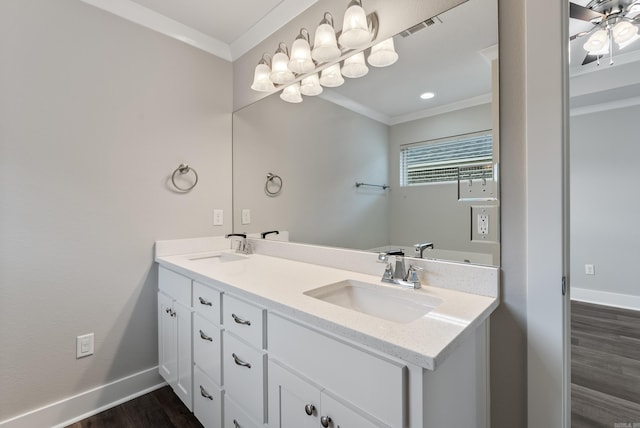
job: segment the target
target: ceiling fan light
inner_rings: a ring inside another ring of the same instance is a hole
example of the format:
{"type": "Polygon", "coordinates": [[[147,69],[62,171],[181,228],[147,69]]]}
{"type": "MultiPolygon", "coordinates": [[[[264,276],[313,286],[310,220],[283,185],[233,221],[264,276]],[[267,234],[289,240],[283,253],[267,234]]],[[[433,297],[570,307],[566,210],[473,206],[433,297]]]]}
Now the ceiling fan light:
{"type": "Polygon", "coordinates": [[[321,75],[319,81],[322,86],[329,87],[338,87],[344,84],[344,78],[342,77],[340,65],[339,63],[333,65],[322,70],[321,75]]]}
{"type": "Polygon", "coordinates": [[[341,46],[347,49],[356,49],[364,47],[367,43],[371,41],[371,33],[369,30],[366,14],[363,8],[360,0],[351,0],[344,16],[342,32],[338,40],[341,46]]]}
{"type": "Polygon", "coordinates": [[[315,96],[320,94],[323,92],[323,88],[320,86],[319,77],[317,73],[315,73],[303,79],[300,86],[300,91],[303,95],[310,96],[315,96]]]}
{"type": "Polygon", "coordinates": [[[315,65],[311,56],[308,31],[305,29],[301,29],[300,33],[292,44],[291,53],[291,57],[288,66],[289,70],[297,74],[302,74],[307,73],[314,69],[315,65]]]}
{"type": "Polygon", "coordinates": [[[296,83],[290,85],[284,88],[284,89],[280,95],[280,98],[285,101],[291,103],[300,103],[303,101],[300,90],[300,85],[297,81],[296,83]]]}
{"type": "Polygon", "coordinates": [[[398,55],[395,50],[393,38],[391,37],[375,45],[371,48],[371,52],[367,60],[370,65],[376,67],[384,67],[389,66],[395,63],[398,59],[398,55]]]}
{"type": "Polygon", "coordinates": [[[324,18],[316,29],[313,49],[311,53],[312,58],[319,63],[331,62],[339,58],[341,54],[341,52],[337,45],[335,30],[333,24],[333,18],[327,11],[324,18]]]}
{"type": "Polygon", "coordinates": [[[267,92],[271,91],[275,89],[275,87],[269,76],[271,71],[270,67],[264,62],[261,62],[256,66],[254,74],[254,79],[250,89],[260,92],[267,92]]]}
{"type": "Polygon", "coordinates": [[[609,38],[608,32],[604,29],[600,29],[591,35],[583,47],[590,55],[600,55],[604,54],[608,52],[609,38]]]}
{"type": "Polygon", "coordinates": [[[613,26],[612,31],[613,37],[615,41],[621,49],[627,46],[634,41],[638,36],[638,29],[639,28],[627,21],[622,21],[617,23],[613,26]]]}
{"type": "Polygon", "coordinates": [[[289,58],[286,52],[286,46],[282,43],[273,57],[271,70],[270,77],[271,81],[276,84],[284,84],[292,82],[295,78],[294,74],[289,70],[288,66],[289,62],[289,58]],[[285,49],[282,48],[283,45],[285,49]]]}
{"type": "Polygon", "coordinates": [[[363,76],[367,74],[369,70],[365,63],[364,52],[360,52],[354,55],[353,55],[345,60],[341,71],[342,75],[349,78],[358,78],[363,76]]]}

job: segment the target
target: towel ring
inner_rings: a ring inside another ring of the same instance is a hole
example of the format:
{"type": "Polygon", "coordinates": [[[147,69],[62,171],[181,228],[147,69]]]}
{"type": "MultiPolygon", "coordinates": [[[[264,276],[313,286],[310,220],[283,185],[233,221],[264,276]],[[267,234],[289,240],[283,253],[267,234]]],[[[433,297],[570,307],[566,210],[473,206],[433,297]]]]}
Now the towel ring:
{"type": "Polygon", "coordinates": [[[264,189],[266,194],[270,196],[275,196],[280,193],[282,189],[283,181],[281,177],[277,175],[272,173],[267,173],[267,180],[265,184],[265,188],[264,189]],[[270,182],[277,189],[272,192],[269,188],[270,182]]]}
{"type": "Polygon", "coordinates": [[[196,171],[192,168],[185,164],[180,164],[174,171],[171,177],[172,182],[175,188],[182,192],[187,192],[191,190],[195,187],[198,182],[198,175],[196,171]],[[188,173],[192,171],[195,177],[195,181],[188,187],[180,187],[175,180],[177,172],[183,175],[188,173]]]}

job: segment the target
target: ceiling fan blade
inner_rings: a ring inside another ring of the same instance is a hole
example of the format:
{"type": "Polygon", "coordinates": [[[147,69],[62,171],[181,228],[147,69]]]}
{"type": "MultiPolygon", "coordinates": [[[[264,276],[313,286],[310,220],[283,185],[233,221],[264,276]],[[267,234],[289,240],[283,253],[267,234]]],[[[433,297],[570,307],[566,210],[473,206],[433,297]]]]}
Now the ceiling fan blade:
{"type": "Polygon", "coordinates": [[[586,55],[586,56],[583,62],[582,63],[583,66],[591,63],[596,61],[600,59],[602,59],[603,55],[586,55]]]}
{"type": "Polygon", "coordinates": [[[589,33],[588,31],[584,31],[577,33],[571,36],[570,37],[570,41],[572,41],[589,33]]]}
{"type": "Polygon", "coordinates": [[[572,2],[570,2],[570,17],[575,19],[579,19],[585,21],[590,22],[594,20],[601,20],[604,16],[603,14],[588,8],[579,5],[572,2]]]}

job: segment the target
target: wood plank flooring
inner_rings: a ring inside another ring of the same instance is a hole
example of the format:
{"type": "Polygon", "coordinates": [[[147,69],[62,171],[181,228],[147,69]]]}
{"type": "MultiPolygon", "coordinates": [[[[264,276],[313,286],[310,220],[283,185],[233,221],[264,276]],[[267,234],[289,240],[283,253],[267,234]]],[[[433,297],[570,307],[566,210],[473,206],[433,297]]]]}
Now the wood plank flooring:
{"type": "Polygon", "coordinates": [[[167,386],[117,406],[69,426],[65,428],[185,428],[203,428],[195,417],[173,392],[170,387],[167,386]]]}
{"type": "Polygon", "coordinates": [[[571,301],[571,376],[572,428],[640,428],[640,312],[580,302],[571,301]]]}

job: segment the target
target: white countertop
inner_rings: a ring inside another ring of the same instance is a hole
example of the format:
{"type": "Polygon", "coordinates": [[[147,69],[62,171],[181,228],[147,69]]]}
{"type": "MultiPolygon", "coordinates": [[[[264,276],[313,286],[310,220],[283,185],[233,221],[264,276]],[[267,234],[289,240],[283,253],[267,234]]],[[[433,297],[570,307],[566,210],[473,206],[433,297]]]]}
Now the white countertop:
{"type": "Polygon", "coordinates": [[[222,263],[216,259],[206,258],[195,260],[190,259],[208,254],[179,255],[157,256],[156,261],[162,266],[238,296],[248,298],[272,311],[294,318],[348,339],[429,370],[434,370],[454,350],[464,337],[489,317],[498,304],[498,299],[424,284],[421,289],[414,290],[380,282],[381,277],[259,254],[248,255],[246,259],[222,263]],[[303,294],[307,291],[347,279],[365,282],[391,288],[399,292],[421,294],[441,299],[442,303],[430,312],[415,321],[403,324],[382,319],[319,300],[303,294]]]}

